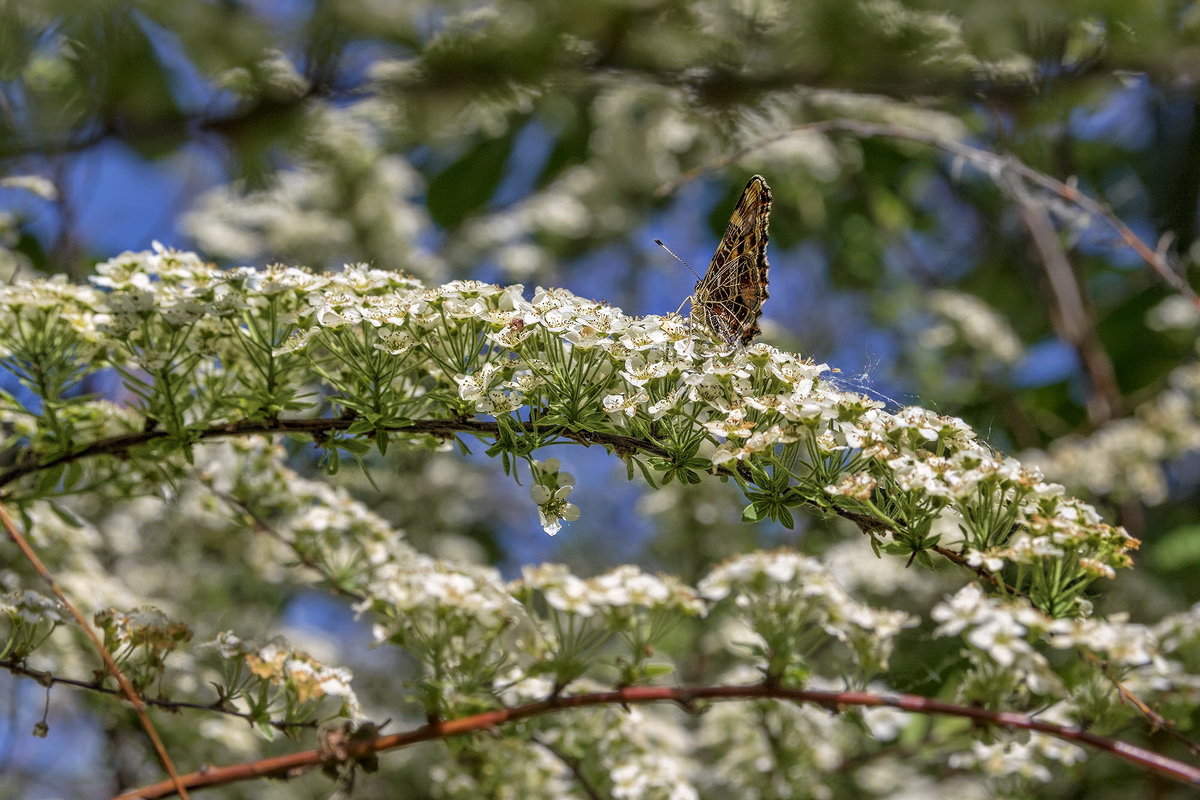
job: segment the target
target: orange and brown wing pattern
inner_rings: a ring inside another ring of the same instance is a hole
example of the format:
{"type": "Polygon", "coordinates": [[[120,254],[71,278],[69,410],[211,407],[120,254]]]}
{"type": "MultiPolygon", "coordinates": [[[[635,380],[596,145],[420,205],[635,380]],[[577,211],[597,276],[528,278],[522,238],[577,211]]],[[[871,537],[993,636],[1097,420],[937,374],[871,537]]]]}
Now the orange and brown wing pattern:
{"type": "Polygon", "coordinates": [[[726,231],[714,254],[704,277],[696,284],[692,299],[692,317],[713,331],[728,343],[747,345],[761,332],[758,323],[764,302],[767,298],[768,266],[766,251],[768,240],[768,221],[771,205],[771,191],[762,175],[755,175],[749,181],[733,212],[726,231]]]}

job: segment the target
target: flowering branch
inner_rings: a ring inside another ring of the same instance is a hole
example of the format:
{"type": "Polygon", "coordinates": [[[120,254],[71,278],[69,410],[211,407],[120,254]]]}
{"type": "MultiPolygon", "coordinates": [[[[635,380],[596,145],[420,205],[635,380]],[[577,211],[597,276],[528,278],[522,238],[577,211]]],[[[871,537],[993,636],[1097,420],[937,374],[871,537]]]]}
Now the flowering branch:
{"type": "MultiPolygon", "coordinates": [[[[170,438],[171,434],[160,430],[123,434],[96,441],[69,452],[41,461],[29,456],[16,465],[0,472],[0,488],[21,478],[99,456],[126,457],[138,447],[170,438]]],[[[193,431],[189,433],[195,441],[255,435],[287,434],[308,436],[318,440],[326,433],[349,430],[356,422],[355,418],[244,420],[193,431]]],[[[557,436],[582,444],[602,444],[620,452],[642,452],[663,457],[668,453],[653,441],[597,431],[571,431],[559,425],[529,425],[531,431],[547,437],[557,436]]],[[[427,419],[416,420],[404,425],[381,425],[378,430],[388,433],[422,435],[449,439],[460,433],[494,437],[500,430],[496,422],[463,418],[454,420],[427,419]]]]}
{"type": "Polygon", "coordinates": [[[956,550],[973,567],[1010,571],[1009,588],[1056,615],[1072,614],[1090,582],[1129,565],[1128,551],[1138,543],[1031,470],[991,452],[962,421],[913,408],[887,413],[879,402],[840,389],[821,377],[827,368],[760,344],[736,350],[691,331],[678,316],[630,318],[613,308],[556,290],[540,290],[531,302],[515,287],[458,282],[430,290],[404,275],[356,268],[335,276],[288,269],[216,271],[191,255],[161,250],[155,254],[128,254],[98,267],[100,291],[43,283],[8,287],[0,299],[17,312],[1,335],[10,369],[47,400],[44,414],[29,427],[26,411],[11,408],[28,455],[0,477],[0,485],[40,472],[41,492],[61,490],[54,478],[83,479],[80,459],[185,451],[204,439],[266,431],[313,436],[335,466],[342,452],[358,457],[373,445],[383,451],[393,438],[422,437],[434,445],[463,432],[488,436],[507,470],[524,461],[535,478],[531,493],[547,533],[575,517],[572,477],[533,459],[537,449],[563,441],[606,444],[651,484],[696,483],[702,470],[733,478],[749,501],[742,518],[793,524],[792,506],[852,516],[880,551],[931,564],[928,554],[945,545],[931,531],[938,518],[958,518],[963,536],[956,550]],[[69,394],[81,374],[109,362],[143,400],[142,419],[117,436],[88,435],[113,425],[69,394]],[[297,420],[296,386],[307,380],[325,384],[331,416],[297,420]],[[45,312],[50,303],[69,308],[55,319],[45,312]]]}
{"type": "MultiPolygon", "coordinates": [[[[39,463],[27,461],[0,473],[0,487],[31,474],[98,456],[127,457],[135,448],[169,436],[164,430],[119,435],[89,444],[73,452],[39,463]]],[[[253,421],[249,420],[217,426],[193,432],[194,439],[203,440],[254,435],[286,434],[311,436],[317,439],[330,432],[348,430],[355,419],[330,419],[253,421]]],[[[557,436],[583,444],[601,444],[623,454],[641,453],[662,457],[668,455],[667,450],[654,441],[642,438],[592,431],[569,431],[562,426],[528,425],[529,432],[549,438],[557,436]]],[[[500,432],[499,423],[472,419],[444,420],[429,419],[398,426],[380,426],[380,430],[398,434],[429,435],[448,438],[461,433],[494,437],[500,432]]],[[[1025,596],[982,565],[969,563],[962,554],[936,544],[930,549],[957,565],[970,569],[981,578],[1014,596],[1025,596]]],[[[870,537],[887,531],[886,525],[875,517],[836,507],[834,513],[852,522],[870,537]]],[[[714,467],[714,473],[730,475],[735,474],[729,466],[714,467]]],[[[257,524],[267,527],[262,520],[256,520],[257,524]]]]}

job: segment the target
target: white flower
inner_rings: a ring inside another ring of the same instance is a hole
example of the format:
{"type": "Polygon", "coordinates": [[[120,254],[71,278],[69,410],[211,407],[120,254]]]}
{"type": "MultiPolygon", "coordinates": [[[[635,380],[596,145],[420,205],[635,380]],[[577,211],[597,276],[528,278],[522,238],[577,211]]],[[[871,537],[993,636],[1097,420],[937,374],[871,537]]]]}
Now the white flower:
{"type": "Polygon", "coordinates": [[[973,624],[987,608],[987,602],[982,590],[977,584],[972,583],[962,588],[949,600],[935,606],[930,613],[932,619],[942,623],[934,632],[934,636],[955,636],[969,625],[973,624]]]}
{"type": "Polygon", "coordinates": [[[467,402],[479,401],[490,387],[491,381],[502,368],[495,362],[487,362],[481,366],[477,373],[469,375],[456,375],[454,379],[459,385],[459,397],[467,402]]]}
{"type": "Polygon", "coordinates": [[[545,532],[550,535],[555,535],[562,527],[560,521],[573,522],[579,518],[580,512],[578,507],[566,501],[573,489],[571,485],[560,486],[552,493],[548,488],[540,484],[536,484],[531,487],[531,495],[538,508],[539,520],[545,532]]]}
{"type": "Polygon", "coordinates": [[[828,485],[823,489],[827,494],[844,496],[862,501],[869,501],[876,487],[877,481],[869,472],[846,474],[836,485],[828,485]]]}
{"type": "Polygon", "coordinates": [[[998,612],[990,614],[978,625],[971,630],[966,637],[968,642],[988,655],[989,658],[1004,667],[1011,667],[1019,656],[1031,652],[1030,645],[1022,638],[1027,630],[1009,615],[998,612]]]}
{"type": "Polygon", "coordinates": [[[621,394],[611,394],[604,397],[601,404],[605,412],[615,414],[623,414],[628,417],[634,417],[638,412],[639,406],[649,402],[649,396],[643,392],[629,395],[621,394]]]}
{"type": "Polygon", "coordinates": [[[402,355],[410,350],[416,343],[415,338],[407,331],[399,329],[382,332],[379,336],[380,341],[374,344],[375,348],[395,356],[402,355]]]}

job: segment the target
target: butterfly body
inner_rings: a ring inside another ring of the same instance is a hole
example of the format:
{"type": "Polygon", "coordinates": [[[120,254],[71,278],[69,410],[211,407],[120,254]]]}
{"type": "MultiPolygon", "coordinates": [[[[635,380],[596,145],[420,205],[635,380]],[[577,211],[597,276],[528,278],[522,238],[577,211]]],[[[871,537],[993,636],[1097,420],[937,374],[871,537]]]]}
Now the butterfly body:
{"type": "Polygon", "coordinates": [[[766,250],[768,239],[768,221],[772,198],[769,186],[761,175],[755,175],[749,181],[733,211],[729,223],[704,276],[696,285],[692,297],[692,319],[715,333],[729,344],[748,345],[761,331],[758,321],[761,316],[763,303],[767,299],[768,269],[766,250]]]}

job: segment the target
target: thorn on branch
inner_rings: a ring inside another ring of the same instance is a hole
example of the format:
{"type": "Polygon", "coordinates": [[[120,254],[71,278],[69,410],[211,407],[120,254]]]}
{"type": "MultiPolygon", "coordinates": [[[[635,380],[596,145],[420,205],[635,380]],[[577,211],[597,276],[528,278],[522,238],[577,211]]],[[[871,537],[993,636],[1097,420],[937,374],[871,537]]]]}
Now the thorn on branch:
{"type": "Polygon", "coordinates": [[[380,726],[370,722],[364,722],[356,726],[350,719],[334,720],[318,730],[318,738],[321,754],[322,772],[327,776],[352,786],[354,770],[359,766],[367,773],[377,772],[379,764],[378,755],[367,746],[380,735],[380,726]]]}
{"type": "Polygon", "coordinates": [[[693,696],[689,694],[681,694],[676,700],[677,706],[687,713],[693,715],[698,715],[704,712],[705,708],[701,707],[693,696]]]}

